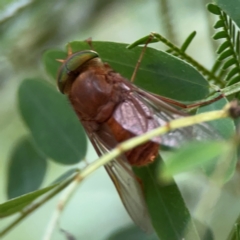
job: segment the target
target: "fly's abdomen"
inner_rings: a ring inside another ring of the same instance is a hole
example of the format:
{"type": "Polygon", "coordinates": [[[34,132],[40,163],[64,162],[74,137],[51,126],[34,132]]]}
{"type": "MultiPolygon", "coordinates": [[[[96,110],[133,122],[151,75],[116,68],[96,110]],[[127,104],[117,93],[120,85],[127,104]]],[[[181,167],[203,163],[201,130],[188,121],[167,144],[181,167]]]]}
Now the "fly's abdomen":
{"type": "MultiPolygon", "coordinates": [[[[146,143],[145,143],[126,152],[125,154],[129,163],[133,166],[143,166],[148,164],[154,161],[154,160],[158,154],[159,146],[159,144],[155,142],[150,141],[146,143]]],[[[118,143],[122,142],[136,136],[132,133],[125,129],[112,117],[107,121],[107,124],[115,138],[118,143]]]]}

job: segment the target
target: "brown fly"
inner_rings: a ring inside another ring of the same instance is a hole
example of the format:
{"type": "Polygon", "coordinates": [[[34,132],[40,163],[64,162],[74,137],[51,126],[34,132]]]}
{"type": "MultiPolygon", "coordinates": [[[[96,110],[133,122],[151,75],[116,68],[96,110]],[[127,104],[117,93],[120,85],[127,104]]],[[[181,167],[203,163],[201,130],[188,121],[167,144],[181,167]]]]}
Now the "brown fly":
{"type": "MultiPolygon", "coordinates": [[[[97,52],[89,50],[72,53],[70,48],[67,59],[62,60],[63,63],[58,72],[58,85],[59,89],[62,93],[67,95],[76,113],[96,151],[99,156],[114,148],[118,143],[147,132],[155,128],[165,124],[173,119],[187,115],[174,107],[162,100],[163,98],[159,96],[145,91],[139,88],[124,78],[118,73],[113,70],[107,63],[102,62],[97,52]]],[[[147,231],[151,231],[152,227],[143,195],[142,189],[130,166],[143,166],[152,163],[158,154],[160,144],[172,147],[178,147],[182,141],[193,137],[193,128],[187,128],[176,130],[161,137],[157,137],[148,142],[141,145],[130,150],[120,157],[107,164],[105,167],[115,185],[125,207],[135,223],[143,229],[147,231]]],[[[207,134],[208,128],[203,131],[207,134]]]]}

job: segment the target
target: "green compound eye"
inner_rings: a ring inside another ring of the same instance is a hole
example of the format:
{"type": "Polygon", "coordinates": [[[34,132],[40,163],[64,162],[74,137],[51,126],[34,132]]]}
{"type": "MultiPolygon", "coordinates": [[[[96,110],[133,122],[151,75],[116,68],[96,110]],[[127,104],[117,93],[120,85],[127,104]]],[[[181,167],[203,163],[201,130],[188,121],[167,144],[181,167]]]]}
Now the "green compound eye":
{"type": "Polygon", "coordinates": [[[99,57],[98,53],[95,52],[90,50],[87,50],[83,51],[77,52],[69,56],[64,62],[60,68],[58,74],[57,81],[59,90],[63,93],[64,93],[64,88],[68,80],[70,75],[72,74],[80,67],[85,63],[91,59],[99,57]]]}

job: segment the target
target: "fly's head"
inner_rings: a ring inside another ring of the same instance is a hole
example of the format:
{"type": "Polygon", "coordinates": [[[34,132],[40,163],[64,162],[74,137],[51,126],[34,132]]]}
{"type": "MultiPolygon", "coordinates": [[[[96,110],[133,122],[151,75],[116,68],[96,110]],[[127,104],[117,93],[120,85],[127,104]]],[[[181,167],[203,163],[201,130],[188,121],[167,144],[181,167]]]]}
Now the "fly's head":
{"type": "Polygon", "coordinates": [[[94,59],[99,59],[99,56],[97,52],[90,50],[80,51],[72,54],[70,49],[68,53],[68,57],[64,60],[57,60],[63,63],[62,64],[58,72],[57,81],[58,87],[61,93],[66,94],[67,94],[71,86],[74,81],[82,71],[83,70],[85,64],[94,59]]]}

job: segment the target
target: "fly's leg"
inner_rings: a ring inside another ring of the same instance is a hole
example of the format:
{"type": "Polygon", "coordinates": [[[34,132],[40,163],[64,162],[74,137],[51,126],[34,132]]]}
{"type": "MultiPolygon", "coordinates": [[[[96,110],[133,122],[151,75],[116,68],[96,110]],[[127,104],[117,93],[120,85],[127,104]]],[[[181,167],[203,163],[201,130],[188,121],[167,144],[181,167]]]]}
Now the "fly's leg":
{"type": "Polygon", "coordinates": [[[219,96],[218,94],[218,96],[208,100],[202,101],[196,103],[190,104],[184,104],[180,102],[176,101],[172,99],[157,95],[153,94],[155,97],[163,101],[175,106],[185,109],[189,109],[198,107],[202,106],[207,105],[216,101],[226,96],[222,93],[221,92],[219,96]]]}
{"type": "Polygon", "coordinates": [[[134,82],[137,72],[139,68],[144,55],[147,48],[147,45],[151,42],[154,37],[154,35],[155,34],[151,33],[144,46],[142,49],[142,51],[136,65],[130,81],[133,82],[134,82]]]}
{"type": "MultiPolygon", "coordinates": [[[[220,90],[219,91],[218,89],[219,95],[217,96],[205,101],[201,101],[196,103],[190,104],[189,105],[179,102],[175,100],[171,99],[161,96],[151,93],[153,96],[159,99],[164,102],[166,102],[170,104],[181,108],[188,109],[195,108],[201,106],[207,105],[220,99],[226,96],[220,90]]],[[[142,51],[138,60],[131,78],[131,82],[133,82],[135,79],[137,72],[139,68],[148,44],[152,42],[159,42],[157,41],[159,40],[156,41],[156,35],[153,31],[151,34],[131,44],[126,48],[131,49],[133,49],[132,48],[141,44],[144,44],[144,48],[143,46],[142,51]],[[145,41],[145,45],[144,43],[145,41]]]]}

